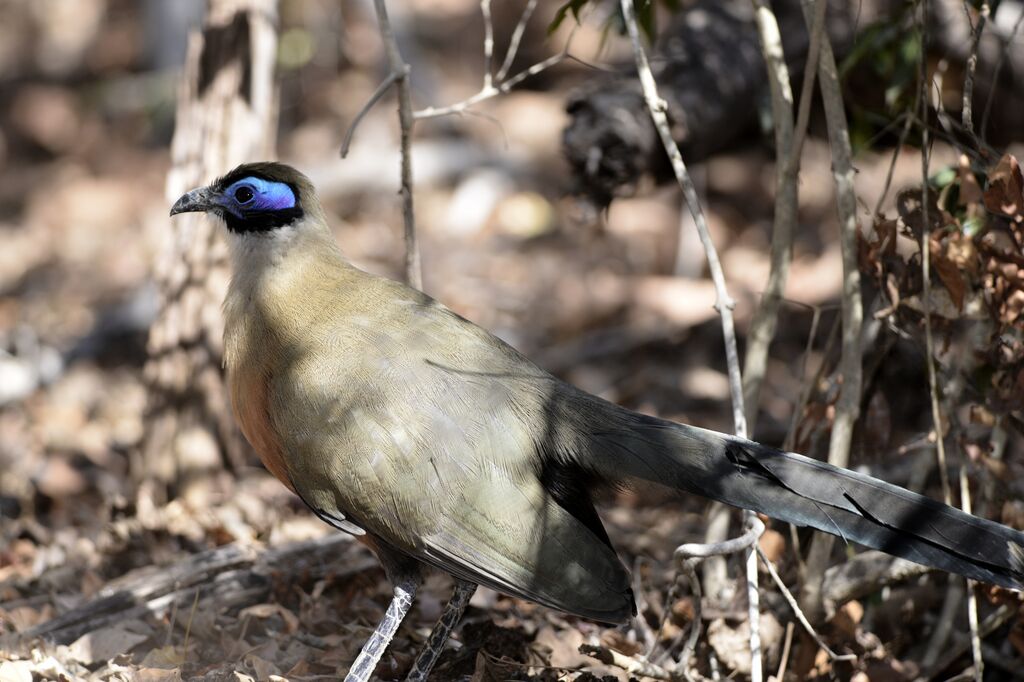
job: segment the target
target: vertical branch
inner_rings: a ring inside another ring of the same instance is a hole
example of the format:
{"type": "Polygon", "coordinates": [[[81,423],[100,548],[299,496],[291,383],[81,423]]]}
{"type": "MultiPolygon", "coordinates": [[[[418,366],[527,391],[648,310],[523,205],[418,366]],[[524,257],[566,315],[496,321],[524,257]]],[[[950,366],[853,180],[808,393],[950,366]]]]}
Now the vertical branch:
{"type": "Polygon", "coordinates": [[[709,233],[706,220],[694,185],[671,133],[666,111],[666,102],[659,96],[656,83],[647,58],[642,46],[632,0],[621,0],[621,6],[632,45],[636,64],[645,100],[664,148],[670,160],[672,169],[696,224],[716,293],[715,309],[719,312],[722,323],[736,435],[746,438],[747,430],[744,409],[734,322],[732,312],[734,302],[727,290],[724,275],[717,252],[709,233]]]}
{"type": "MultiPolygon", "coordinates": [[[[724,276],[714,243],[711,239],[697,193],[678,148],[671,134],[664,100],[659,96],[655,80],[641,42],[632,0],[621,0],[621,8],[633,50],[635,62],[645,101],[695,223],[705,252],[717,299],[715,307],[721,318],[732,401],[735,431],[738,436],[746,437],[747,429],[743,403],[742,385],[732,312],[734,303],[728,293],[724,276]]],[[[749,609],[752,616],[750,620],[751,679],[758,682],[762,677],[760,648],[756,557],[751,552],[747,557],[747,588],[749,609]]],[[[748,512],[746,516],[748,528],[753,527],[757,517],[748,512]]]]}
{"type": "Polygon", "coordinates": [[[928,116],[930,81],[927,74],[926,46],[927,42],[928,0],[922,0],[921,39],[921,59],[919,76],[921,89],[920,104],[920,117],[922,124],[922,149],[921,153],[922,195],[921,206],[923,226],[921,241],[923,290],[923,308],[926,348],[925,359],[928,377],[931,409],[936,438],[936,452],[944,503],[951,504],[951,488],[947,469],[939,395],[936,373],[933,359],[934,343],[931,318],[930,246],[929,187],[928,180],[930,160],[930,148],[928,116]]]}
{"type": "Polygon", "coordinates": [[[520,19],[517,24],[510,39],[510,42],[503,61],[494,79],[500,83],[505,79],[509,72],[517,54],[526,27],[530,18],[535,10],[538,0],[528,0],[520,19]]]}
{"type": "MultiPolygon", "coordinates": [[[[860,339],[863,314],[857,258],[857,240],[858,228],[851,145],[835,59],[827,32],[821,31],[821,52],[818,68],[819,85],[825,110],[830,145],[840,227],[840,240],[843,270],[842,333],[840,367],[842,385],[830,438],[828,461],[835,466],[847,467],[853,429],[859,414],[862,376],[860,339]]],[[[801,597],[801,607],[816,620],[820,616],[822,607],[820,595],[822,580],[834,540],[832,535],[816,534],[812,541],[807,563],[807,575],[801,597]]],[[[809,8],[803,6],[805,21],[812,26],[813,21],[809,8]]]]}
{"type": "Polygon", "coordinates": [[[410,66],[403,61],[388,15],[385,0],[374,0],[374,5],[390,71],[394,75],[398,98],[398,113],[400,129],[401,167],[401,192],[403,206],[404,236],[406,249],[405,260],[405,270],[406,280],[413,288],[422,289],[422,279],[421,266],[414,221],[411,146],[411,139],[414,122],[409,81],[410,66]]]}
{"type": "Polygon", "coordinates": [[[980,142],[974,127],[973,116],[973,96],[975,75],[978,59],[979,46],[983,30],[987,19],[990,13],[990,8],[988,0],[982,0],[978,18],[976,22],[971,23],[969,3],[965,0],[964,7],[968,21],[971,25],[972,39],[970,53],[967,61],[962,98],[962,123],[970,136],[976,149],[980,149],[980,142]]]}
{"type": "Polygon", "coordinates": [[[493,50],[494,43],[493,36],[493,25],[490,0],[481,0],[481,8],[484,24],[484,43],[483,47],[484,55],[484,83],[483,87],[485,90],[492,87],[493,79],[492,72],[493,50]]]}
{"type": "Polygon", "coordinates": [[[777,328],[779,306],[789,272],[795,223],[797,219],[798,199],[795,168],[792,175],[788,174],[793,147],[794,126],[793,115],[793,95],[776,18],[764,0],[752,0],[755,10],[757,28],[770,86],[772,114],[775,134],[776,156],[776,192],[770,256],[770,271],[763,295],[751,322],[743,371],[743,388],[746,417],[750,431],[754,433],[758,410],[759,394],[765,372],[769,348],[777,328]]]}
{"type": "MultiPolygon", "coordinates": [[[[968,604],[968,618],[971,637],[971,646],[973,662],[973,677],[976,682],[983,682],[984,670],[984,663],[980,638],[975,581],[967,578],[966,585],[968,604]]],[[[961,499],[961,509],[968,514],[972,514],[970,491],[965,467],[961,466],[959,472],[959,479],[961,499]]]]}

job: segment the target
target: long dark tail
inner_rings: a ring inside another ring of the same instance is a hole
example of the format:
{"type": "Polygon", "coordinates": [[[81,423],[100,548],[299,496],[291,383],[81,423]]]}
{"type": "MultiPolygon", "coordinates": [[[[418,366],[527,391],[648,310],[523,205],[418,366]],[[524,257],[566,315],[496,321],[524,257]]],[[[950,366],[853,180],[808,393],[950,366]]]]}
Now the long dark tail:
{"type": "Polygon", "coordinates": [[[615,481],[636,478],[671,486],[800,526],[808,526],[925,565],[1012,589],[1024,589],[1024,533],[985,519],[979,518],[889,483],[796,454],[788,453],[743,439],[633,413],[620,412],[604,423],[608,428],[590,429],[581,462],[602,477],[615,481]]]}

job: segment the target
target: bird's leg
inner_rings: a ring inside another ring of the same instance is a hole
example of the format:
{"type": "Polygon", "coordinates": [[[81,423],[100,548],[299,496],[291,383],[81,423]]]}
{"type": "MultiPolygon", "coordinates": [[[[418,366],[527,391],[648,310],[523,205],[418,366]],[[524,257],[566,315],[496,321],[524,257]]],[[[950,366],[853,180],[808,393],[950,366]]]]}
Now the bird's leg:
{"type": "Polygon", "coordinates": [[[381,622],[364,645],[345,678],[345,682],[367,682],[374,671],[384,652],[411,606],[419,583],[419,575],[407,577],[394,581],[394,596],[381,622]]]}
{"type": "Polygon", "coordinates": [[[431,670],[439,657],[450,634],[454,627],[460,620],[472,596],[477,588],[477,584],[459,579],[456,580],[453,593],[440,618],[433,628],[424,646],[421,650],[407,677],[405,682],[425,682],[431,670]]]}

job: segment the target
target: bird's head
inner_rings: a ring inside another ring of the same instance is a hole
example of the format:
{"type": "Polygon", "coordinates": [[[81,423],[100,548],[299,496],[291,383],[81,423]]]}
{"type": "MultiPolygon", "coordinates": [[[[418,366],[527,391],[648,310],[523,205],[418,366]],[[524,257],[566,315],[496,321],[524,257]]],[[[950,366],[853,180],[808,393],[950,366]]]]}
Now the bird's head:
{"type": "Polygon", "coordinates": [[[189,212],[206,212],[222,219],[230,233],[240,236],[271,236],[285,228],[297,228],[311,212],[319,214],[319,204],[312,185],[306,176],[288,165],[274,162],[242,164],[207,186],[193,189],[178,199],[170,210],[170,215],[189,212]]]}

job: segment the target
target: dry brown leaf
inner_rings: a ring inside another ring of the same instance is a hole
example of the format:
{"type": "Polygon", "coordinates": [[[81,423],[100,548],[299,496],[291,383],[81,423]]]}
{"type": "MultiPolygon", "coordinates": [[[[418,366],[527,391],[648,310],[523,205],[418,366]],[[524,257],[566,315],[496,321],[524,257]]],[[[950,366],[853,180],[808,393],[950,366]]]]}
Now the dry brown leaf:
{"type": "Polygon", "coordinates": [[[772,529],[769,529],[764,532],[759,540],[759,546],[769,561],[776,563],[783,555],[786,548],[786,540],[782,534],[772,529]]]}
{"type": "MultiPolygon", "coordinates": [[[[731,670],[743,674],[749,674],[751,663],[749,640],[749,624],[745,619],[734,626],[719,618],[711,622],[707,629],[707,639],[723,664],[731,670]]],[[[781,626],[771,613],[762,612],[760,620],[760,629],[762,648],[769,666],[778,652],[783,630],[781,626]]]]}
{"type": "Polygon", "coordinates": [[[831,621],[832,626],[846,637],[851,640],[855,638],[858,627],[864,615],[864,608],[858,601],[854,600],[844,604],[837,611],[831,621]]]}
{"type": "Polygon", "coordinates": [[[285,622],[286,631],[290,634],[296,632],[300,626],[299,618],[291,611],[276,603],[265,603],[247,607],[240,612],[241,617],[250,617],[263,619],[278,616],[285,622]]]}
{"type": "Polygon", "coordinates": [[[956,264],[950,260],[946,254],[943,244],[933,235],[930,239],[931,261],[939,278],[949,293],[952,300],[958,311],[963,309],[964,298],[966,293],[967,285],[965,280],[956,264]]]}
{"type": "Polygon", "coordinates": [[[570,669],[593,664],[591,659],[579,653],[579,646],[584,643],[584,637],[578,630],[558,631],[546,624],[539,630],[531,647],[548,665],[570,669]]]}
{"type": "Polygon", "coordinates": [[[141,664],[142,666],[157,669],[175,669],[181,666],[186,659],[184,649],[171,645],[154,648],[147,652],[141,664]]]}
{"type": "Polygon", "coordinates": [[[133,677],[134,682],[181,682],[182,678],[180,670],[155,667],[145,667],[134,670],[133,677]]]}
{"type": "Polygon", "coordinates": [[[976,177],[970,167],[970,159],[965,155],[961,155],[959,161],[957,171],[959,183],[959,188],[958,205],[962,207],[968,207],[982,201],[983,197],[983,193],[976,177]]]}
{"type": "Polygon", "coordinates": [[[245,656],[244,661],[248,667],[252,669],[255,674],[255,678],[260,682],[267,682],[271,676],[275,676],[280,675],[281,671],[273,662],[252,654],[245,656]]]}
{"type": "Polygon", "coordinates": [[[1000,160],[994,170],[989,173],[989,183],[984,193],[984,201],[986,208],[990,211],[1010,216],[1017,216],[1024,208],[1024,179],[1017,159],[1009,154],[1005,154],[1000,160]]]}

